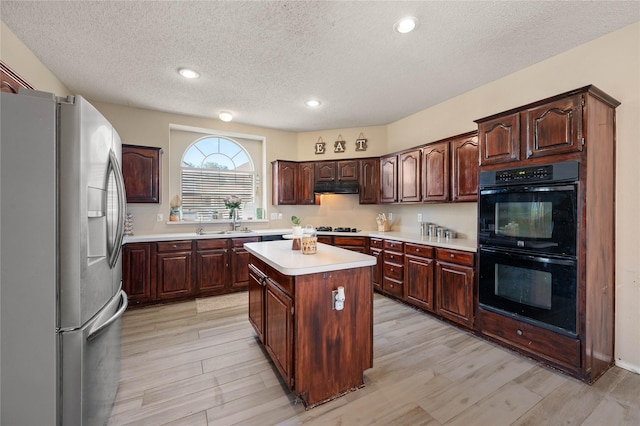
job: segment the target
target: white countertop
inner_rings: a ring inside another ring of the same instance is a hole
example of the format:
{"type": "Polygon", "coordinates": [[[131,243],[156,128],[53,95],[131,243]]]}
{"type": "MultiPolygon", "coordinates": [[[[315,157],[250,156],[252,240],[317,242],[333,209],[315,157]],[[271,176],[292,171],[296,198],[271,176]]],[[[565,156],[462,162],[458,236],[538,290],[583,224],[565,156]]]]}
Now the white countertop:
{"type": "MultiPolygon", "coordinates": [[[[317,235],[368,237],[396,240],[397,241],[428,245],[435,247],[439,247],[471,252],[477,252],[477,241],[473,239],[458,238],[449,240],[443,238],[439,239],[435,238],[423,237],[418,234],[402,232],[395,232],[361,231],[352,233],[350,232],[328,232],[320,231],[317,235]]],[[[212,232],[199,235],[194,232],[186,233],[174,233],[125,236],[123,243],[166,241],[194,239],[235,238],[275,235],[291,234],[291,228],[285,228],[283,229],[265,229],[248,232],[224,233],[218,233],[212,232]]]]}
{"type": "Polygon", "coordinates": [[[288,240],[278,241],[248,243],[244,244],[245,249],[278,271],[286,275],[294,276],[371,266],[376,265],[376,257],[320,243],[317,244],[317,254],[302,254],[301,250],[292,250],[292,242],[288,240]]]}

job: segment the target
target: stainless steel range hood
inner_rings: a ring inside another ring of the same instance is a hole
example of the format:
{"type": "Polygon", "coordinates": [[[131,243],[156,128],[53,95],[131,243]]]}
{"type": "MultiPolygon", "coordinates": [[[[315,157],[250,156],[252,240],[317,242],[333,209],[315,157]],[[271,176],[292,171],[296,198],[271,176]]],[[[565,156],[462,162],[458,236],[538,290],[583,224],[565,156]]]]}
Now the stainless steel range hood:
{"type": "Polygon", "coordinates": [[[345,182],[337,181],[335,182],[316,182],[314,185],[314,193],[323,194],[359,194],[359,183],[356,181],[351,181],[345,182]]]}

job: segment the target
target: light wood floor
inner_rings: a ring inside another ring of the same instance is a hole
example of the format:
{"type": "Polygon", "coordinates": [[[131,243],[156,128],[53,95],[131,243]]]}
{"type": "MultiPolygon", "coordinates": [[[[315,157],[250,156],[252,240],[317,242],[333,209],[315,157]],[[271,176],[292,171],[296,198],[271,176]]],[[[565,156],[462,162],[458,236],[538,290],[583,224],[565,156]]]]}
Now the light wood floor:
{"type": "Polygon", "coordinates": [[[486,425],[640,425],[640,375],[615,367],[591,386],[544,368],[526,359],[385,297],[376,295],[374,305],[374,367],[365,372],[365,387],[335,400],[307,411],[282,384],[247,320],[246,304],[241,303],[211,311],[197,313],[195,301],[128,311],[123,320],[123,356],[121,381],[110,425],[295,425],[299,424],[318,425],[486,425]]]}

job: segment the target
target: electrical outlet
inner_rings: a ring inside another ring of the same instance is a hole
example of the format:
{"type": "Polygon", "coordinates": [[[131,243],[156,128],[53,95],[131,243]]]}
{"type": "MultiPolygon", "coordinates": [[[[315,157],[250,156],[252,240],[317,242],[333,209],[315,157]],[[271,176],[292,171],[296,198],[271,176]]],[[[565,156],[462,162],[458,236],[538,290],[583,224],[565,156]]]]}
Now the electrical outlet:
{"type": "Polygon", "coordinates": [[[389,212],[387,216],[389,222],[393,220],[393,213],[389,212]]]}
{"type": "Polygon", "coordinates": [[[163,220],[163,214],[159,213],[158,215],[157,213],[157,222],[162,222],[163,220]]]}
{"type": "Polygon", "coordinates": [[[418,213],[417,216],[417,220],[420,224],[421,223],[423,222],[423,218],[422,213],[418,213]]]}
{"type": "Polygon", "coordinates": [[[274,212],[270,213],[270,219],[273,220],[277,220],[277,218],[278,214],[274,212]]]}
{"type": "Polygon", "coordinates": [[[278,220],[282,220],[283,219],[283,215],[282,213],[278,213],[278,220]]]}

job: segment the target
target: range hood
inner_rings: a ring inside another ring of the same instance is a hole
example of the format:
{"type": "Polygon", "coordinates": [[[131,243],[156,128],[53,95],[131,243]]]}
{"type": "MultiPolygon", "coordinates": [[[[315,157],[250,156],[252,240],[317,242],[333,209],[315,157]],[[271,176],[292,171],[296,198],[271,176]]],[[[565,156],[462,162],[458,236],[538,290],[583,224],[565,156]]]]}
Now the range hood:
{"type": "Polygon", "coordinates": [[[341,181],[336,181],[332,182],[316,182],[314,185],[314,193],[323,194],[359,194],[359,183],[356,181],[349,181],[345,182],[341,181]]]}

